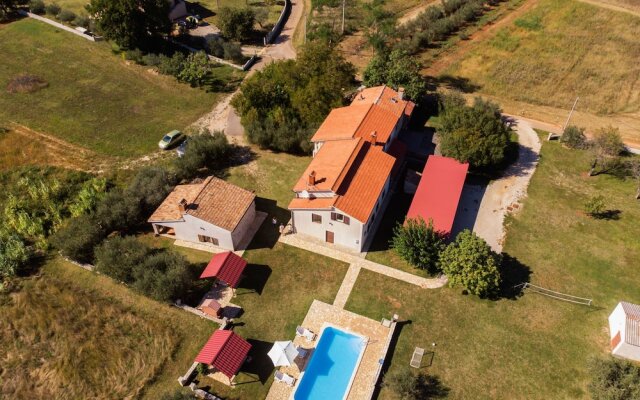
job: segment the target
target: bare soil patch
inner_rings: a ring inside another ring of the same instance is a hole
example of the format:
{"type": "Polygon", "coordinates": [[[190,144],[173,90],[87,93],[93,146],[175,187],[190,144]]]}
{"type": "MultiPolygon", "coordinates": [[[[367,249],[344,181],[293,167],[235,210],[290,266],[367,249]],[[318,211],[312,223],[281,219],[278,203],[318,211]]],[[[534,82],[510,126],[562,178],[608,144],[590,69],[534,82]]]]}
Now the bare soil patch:
{"type": "Polygon", "coordinates": [[[48,87],[48,83],[42,78],[35,75],[27,74],[22,74],[15,77],[9,81],[6,88],[7,92],[14,94],[17,93],[32,93],[44,88],[48,87]]]}

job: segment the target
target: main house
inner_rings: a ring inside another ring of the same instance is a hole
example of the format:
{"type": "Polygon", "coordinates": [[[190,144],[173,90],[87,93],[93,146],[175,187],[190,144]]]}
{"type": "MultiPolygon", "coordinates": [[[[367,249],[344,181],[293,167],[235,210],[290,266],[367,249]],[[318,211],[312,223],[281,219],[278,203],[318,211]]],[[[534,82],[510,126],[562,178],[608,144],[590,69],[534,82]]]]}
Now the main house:
{"type": "Polygon", "coordinates": [[[329,243],[333,243],[361,252],[368,240],[373,236],[401,162],[406,152],[406,146],[396,139],[411,117],[415,104],[404,99],[403,90],[396,91],[384,85],[359,91],[349,106],[332,110],[310,141],[314,144],[313,159],[294,187],[295,197],[288,206],[292,216],[292,228],[294,232],[304,234],[329,243]]]}
{"type": "Polygon", "coordinates": [[[177,185],[147,221],[152,224],[155,233],[181,240],[205,244],[229,250],[236,250],[242,239],[248,232],[256,216],[255,201],[255,194],[251,192],[214,177],[209,177],[200,183],[181,185],[177,185]]]}

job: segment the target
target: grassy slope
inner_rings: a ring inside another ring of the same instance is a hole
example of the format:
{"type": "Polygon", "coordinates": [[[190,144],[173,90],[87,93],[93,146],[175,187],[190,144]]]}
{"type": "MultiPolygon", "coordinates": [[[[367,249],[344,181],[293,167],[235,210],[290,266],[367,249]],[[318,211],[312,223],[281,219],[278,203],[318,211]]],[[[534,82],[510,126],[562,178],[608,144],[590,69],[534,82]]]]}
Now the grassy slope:
{"type": "MultiPolygon", "coordinates": [[[[108,43],[92,43],[33,20],[23,20],[11,24],[0,30],[0,53],[4,55],[0,68],[0,121],[14,121],[105,154],[124,156],[138,155],[154,150],[161,135],[174,128],[183,129],[205,112],[209,111],[217,99],[217,95],[177,83],[173,77],[155,75],[140,67],[126,64],[111,52],[108,43]],[[49,83],[49,87],[30,94],[10,94],[3,89],[11,79],[23,73],[38,75],[49,83]]],[[[221,67],[215,69],[222,79],[228,79],[231,71],[221,67]]]]}
{"type": "Polygon", "coordinates": [[[639,18],[630,15],[571,0],[542,0],[536,8],[520,18],[520,22],[535,22],[527,27],[519,27],[514,24],[500,31],[494,38],[483,43],[461,61],[450,68],[447,73],[469,79],[483,93],[536,104],[569,108],[576,96],[580,96],[580,109],[594,113],[637,112],[640,108],[640,89],[635,84],[638,78],[637,60],[640,56],[640,45],[636,39],[640,33],[639,18]]]}
{"type": "MultiPolygon", "coordinates": [[[[347,305],[348,309],[377,319],[395,312],[410,323],[403,326],[391,363],[391,369],[407,369],[414,346],[431,348],[431,342],[437,343],[432,366],[423,370],[439,376],[450,391],[450,398],[511,398],[515,399],[586,398],[587,360],[592,355],[606,356],[608,349],[607,315],[619,300],[640,301],[637,289],[640,273],[635,266],[640,255],[639,226],[640,211],[633,197],[635,184],[607,176],[583,177],[589,163],[589,154],[563,149],[556,143],[545,142],[539,167],[533,178],[521,214],[509,218],[505,251],[530,270],[532,283],[574,295],[594,298],[595,306],[591,308],[562,302],[531,293],[515,300],[484,301],[461,295],[458,289],[424,290],[365,271],[361,273],[347,305]],[[597,193],[605,195],[609,208],[621,211],[620,220],[596,220],[586,217],[579,212],[586,198],[597,193]]],[[[389,391],[383,391],[381,399],[395,398],[389,391]]],[[[523,280],[511,274],[512,285],[523,280]]]]}
{"type": "Polygon", "coordinates": [[[13,296],[12,303],[0,306],[0,343],[3,349],[1,392],[12,398],[59,398],[63,397],[120,398],[137,393],[150,398],[175,388],[175,380],[189,364],[200,343],[205,340],[214,328],[212,323],[135,294],[105,277],[89,273],[58,259],[52,259],[43,267],[41,276],[23,280],[21,290],[13,296]]]}

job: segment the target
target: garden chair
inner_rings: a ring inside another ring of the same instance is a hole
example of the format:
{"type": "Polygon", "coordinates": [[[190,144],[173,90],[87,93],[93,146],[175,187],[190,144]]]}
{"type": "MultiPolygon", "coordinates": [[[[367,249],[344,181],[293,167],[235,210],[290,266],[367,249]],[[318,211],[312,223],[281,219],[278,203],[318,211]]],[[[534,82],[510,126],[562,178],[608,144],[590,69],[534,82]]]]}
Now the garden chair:
{"type": "Polygon", "coordinates": [[[422,348],[416,347],[414,351],[410,362],[410,366],[414,368],[419,368],[421,367],[422,359],[424,355],[425,350],[422,348]]]}
{"type": "Polygon", "coordinates": [[[285,384],[289,386],[293,386],[295,384],[296,380],[295,378],[287,374],[283,373],[279,371],[276,371],[274,377],[276,382],[284,383],[285,384]]]}

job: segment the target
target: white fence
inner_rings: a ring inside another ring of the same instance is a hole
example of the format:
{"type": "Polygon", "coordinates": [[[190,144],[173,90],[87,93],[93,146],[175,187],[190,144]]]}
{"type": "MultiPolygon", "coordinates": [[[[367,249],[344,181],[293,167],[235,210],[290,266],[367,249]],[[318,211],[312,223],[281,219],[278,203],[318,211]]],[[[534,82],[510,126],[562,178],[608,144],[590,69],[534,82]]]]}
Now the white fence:
{"type": "Polygon", "coordinates": [[[522,284],[516,286],[516,287],[521,286],[523,292],[525,289],[529,289],[535,292],[555,299],[573,303],[578,304],[590,306],[592,305],[593,301],[592,299],[575,296],[566,294],[548,289],[531,284],[527,282],[522,284]]]}

